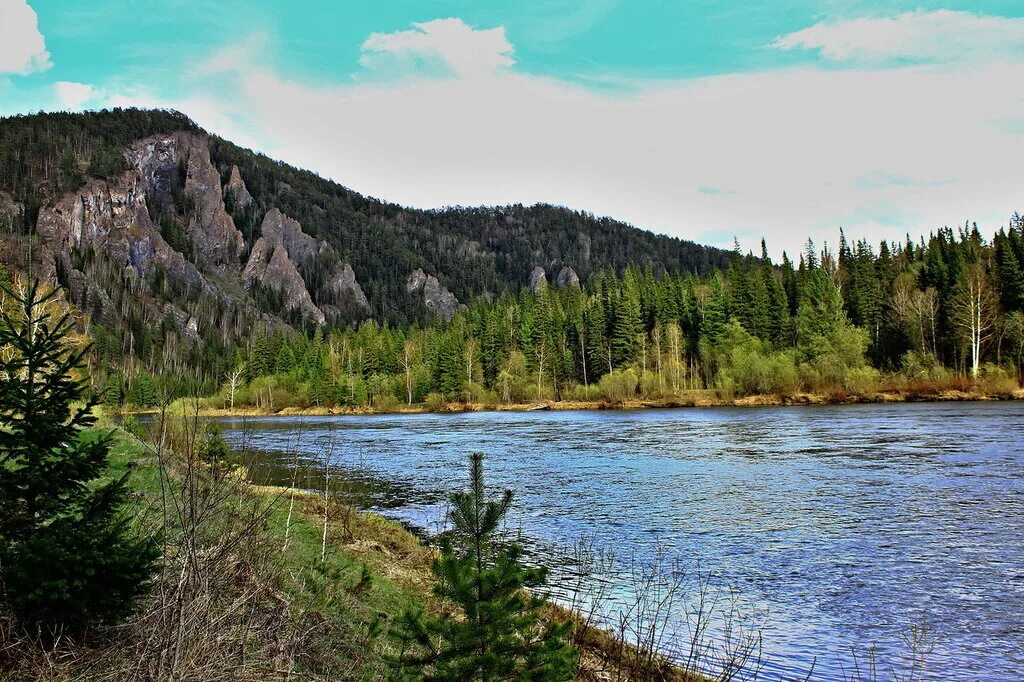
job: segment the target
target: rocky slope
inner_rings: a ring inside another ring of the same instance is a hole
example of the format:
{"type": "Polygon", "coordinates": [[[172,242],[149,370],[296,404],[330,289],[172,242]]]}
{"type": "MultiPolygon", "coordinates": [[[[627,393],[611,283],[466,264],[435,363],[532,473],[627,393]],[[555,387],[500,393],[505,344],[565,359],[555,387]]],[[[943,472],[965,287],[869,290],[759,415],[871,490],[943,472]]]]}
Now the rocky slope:
{"type": "MultiPolygon", "coordinates": [[[[338,316],[347,304],[367,312],[369,304],[351,266],[331,258],[333,248],[303,232],[301,225],[275,207],[264,213],[257,239],[248,245],[225,207],[224,198],[229,194],[236,208],[250,208],[254,202],[236,166],[222,186],[220,174],[211,162],[207,135],[187,131],[144,138],[124,151],[131,168],[110,179],[89,179],[75,191],[55,198],[40,209],[35,230],[40,239],[37,274],[68,289],[73,300],[85,306],[98,321],[117,325],[124,305],[116,305],[110,289],[118,287],[141,293],[141,318],[150,322],[169,320],[183,337],[194,340],[200,337],[199,321],[205,308],[232,309],[248,321],[229,336],[240,337],[256,323],[273,326],[287,321],[323,325],[330,314],[338,316]],[[325,294],[315,301],[306,280],[323,263],[327,263],[325,294]],[[270,310],[249,295],[255,282],[277,302],[270,310]],[[176,229],[181,229],[177,244],[168,243],[176,229]]],[[[20,210],[6,194],[2,208],[9,221],[20,210]]]]}
{"type": "Polygon", "coordinates": [[[241,148],[206,133],[179,112],[116,110],[83,114],[44,114],[0,119],[0,263],[25,271],[31,252],[35,272],[67,287],[74,301],[114,335],[113,346],[150,343],[175,360],[185,352],[204,356],[206,364],[222,362],[223,350],[263,329],[355,323],[367,317],[398,324],[433,315],[449,318],[472,299],[552,282],[556,287],[574,286],[596,271],[635,264],[659,270],[705,272],[726,262],[724,252],[551,205],[418,211],[362,196],[336,183],[241,148]],[[178,336],[168,351],[167,335],[178,336]]]}

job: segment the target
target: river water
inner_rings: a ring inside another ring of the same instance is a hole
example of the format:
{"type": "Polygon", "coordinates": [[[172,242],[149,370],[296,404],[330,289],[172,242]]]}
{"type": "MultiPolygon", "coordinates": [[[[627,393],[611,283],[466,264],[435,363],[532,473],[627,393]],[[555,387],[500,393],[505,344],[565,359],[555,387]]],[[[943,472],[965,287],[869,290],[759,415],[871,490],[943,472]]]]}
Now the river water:
{"type": "MultiPolygon", "coordinates": [[[[554,567],[553,582],[565,584],[575,568],[561,549],[584,537],[616,556],[615,563],[589,578],[607,587],[612,603],[602,611],[611,617],[635,595],[637,567],[661,556],[708,580],[717,594],[728,595],[742,624],[762,631],[761,680],[803,679],[813,667],[813,679],[843,679],[865,670],[874,649],[881,680],[907,673],[911,658],[923,660],[923,679],[1024,680],[1024,403],[946,403],[805,407],[721,408],[604,412],[484,413],[281,418],[223,420],[226,438],[264,454],[266,461],[287,465],[296,450],[313,486],[322,474],[316,465],[328,454],[336,477],[344,473],[360,505],[433,533],[443,521],[447,492],[465,485],[467,453],[485,452],[487,484],[516,493],[511,522],[536,560],[554,567]],[[917,630],[926,633],[915,657],[904,641],[917,630]]],[[[678,638],[660,644],[671,655],[685,655],[687,608],[692,612],[696,588],[691,584],[687,604],[675,604],[668,631],[678,638]]],[[[708,633],[723,638],[723,597],[708,633]]]]}

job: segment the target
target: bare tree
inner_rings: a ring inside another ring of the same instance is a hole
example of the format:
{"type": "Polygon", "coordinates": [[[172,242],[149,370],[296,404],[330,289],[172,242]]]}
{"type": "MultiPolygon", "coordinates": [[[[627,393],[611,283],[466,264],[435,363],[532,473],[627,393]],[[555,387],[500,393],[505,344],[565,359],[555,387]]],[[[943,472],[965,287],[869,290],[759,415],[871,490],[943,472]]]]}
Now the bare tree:
{"type": "Polygon", "coordinates": [[[974,378],[978,376],[982,346],[990,337],[994,328],[996,305],[995,296],[988,276],[984,267],[979,261],[966,266],[953,299],[952,320],[968,347],[971,358],[971,373],[974,378]]]}
{"type": "Polygon", "coordinates": [[[411,405],[413,401],[414,385],[412,370],[419,356],[419,346],[415,339],[410,336],[405,342],[403,347],[402,366],[405,376],[405,380],[407,396],[407,404],[411,405]]]}
{"type": "Polygon", "coordinates": [[[239,365],[228,373],[229,403],[230,409],[233,410],[236,391],[241,382],[245,372],[245,368],[244,363],[239,365]]]}

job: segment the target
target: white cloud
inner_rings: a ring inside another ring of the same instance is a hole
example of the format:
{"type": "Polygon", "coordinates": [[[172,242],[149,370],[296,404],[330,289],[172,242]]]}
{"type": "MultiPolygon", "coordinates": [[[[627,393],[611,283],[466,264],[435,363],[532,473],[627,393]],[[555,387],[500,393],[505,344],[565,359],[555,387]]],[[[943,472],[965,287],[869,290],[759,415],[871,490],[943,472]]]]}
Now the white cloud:
{"type": "Polygon", "coordinates": [[[391,68],[397,63],[406,66],[417,63],[438,61],[460,77],[480,76],[510,67],[515,63],[512,46],[507,39],[503,27],[483,30],[476,30],[457,18],[448,18],[413,24],[414,29],[389,33],[373,33],[363,43],[360,63],[368,69],[391,68]]]}
{"type": "Polygon", "coordinates": [[[895,239],[971,218],[988,227],[1000,226],[1021,205],[1024,99],[1010,84],[1024,82],[1024,60],[974,64],[968,69],[928,66],[831,70],[803,68],[642,84],[626,92],[590,89],[558,80],[522,74],[493,58],[512,49],[489,50],[491,68],[468,68],[463,38],[453,48],[437,44],[437,33],[420,28],[396,42],[373,38],[367,54],[408,49],[423,53],[421,36],[431,35],[432,44],[460,76],[414,77],[393,82],[374,79],[333,86],[301,82],[280,73],[264,60],[227,60],[215,87],[203,79],[191,81],[180,99],[145,98],[131,93],[111,102],[179,107],[211,130],[296,165],[309,168],[370,195],[418,207],[550,202],[624,219],[642,227],[730,247],[735,233],[744,247],[756,250],[763,234],[773,252],[798,250],[807,237],[834,242],[841,224],[850,238],[895,239]]]}
{"type": "Polygon", "coordinates": [[[1010,58],[1024,54],[1024,19],[988,16],[958,11],[939,10],[909,12],[890,17],[868,17],[821,23],[778,38],[771,46],[783,50],[816,50],[827,59],[839,62],[881,63],[896,60],[945,63],[1010,58]]]}
{"type": "Polygon", "coordinates": [[[37,15],[25,0],[0,0],[0,74],[10,74],[25,75],[35,72],[44,71],[52,66],[49,53],[46,49],[44,39],[38,28],[37,15]]]}
{"type": "Polygon", "coordinates": [[[65,81],[60,81],[53,85],[54,90],[61,107],[66,110],[73,111],[82,109],[85,103],[97,96],[96,90],[90,85],[81,83],[65,81]]]}

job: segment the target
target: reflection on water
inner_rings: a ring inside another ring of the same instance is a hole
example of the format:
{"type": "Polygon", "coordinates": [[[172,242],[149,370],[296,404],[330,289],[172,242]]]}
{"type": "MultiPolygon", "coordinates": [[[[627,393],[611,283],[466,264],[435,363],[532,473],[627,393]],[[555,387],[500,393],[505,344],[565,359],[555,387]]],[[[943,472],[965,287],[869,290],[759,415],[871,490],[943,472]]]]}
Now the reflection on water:
{"type": "MultiPolygon", "coordinates": [[[[295,453],[317,461],[331,442],[330,459],[365,506],[429,531],[442,520],[447,492],[464,485],[467,452],[486,452],[489,483],[516,491],[514,519],[537,557],[588,535],[620,556],[646,557],[662,547],[686,563],[712,572],[718,584],[735,589],[747,607],[770,614],[763,634],[768,661],[761,679],[791,679],[815,665],[815,678],[831,679],[851,670],[851,650],[878,646],[882,658],[896,658],[908,627],[926,621],[930,634],[929,679],[1018,680],[1024,667],[1024,403],[962,403],[738,409],[698,409],[631,412],[556,412],[263,419],[224,422],[226,438],[268,453],[268,475],[286,483],[295,453]]],[[[620,575],[619,592],[630,588],[620,575]]]]}

